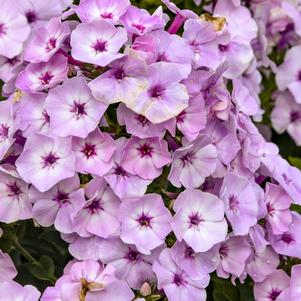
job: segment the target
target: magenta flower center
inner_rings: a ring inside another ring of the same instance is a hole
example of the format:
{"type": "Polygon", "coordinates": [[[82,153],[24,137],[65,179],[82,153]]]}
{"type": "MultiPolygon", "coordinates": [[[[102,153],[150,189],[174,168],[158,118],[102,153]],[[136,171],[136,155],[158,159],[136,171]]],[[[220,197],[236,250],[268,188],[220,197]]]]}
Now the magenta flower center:
{"type": "Polygon", "coordinates": [[[103,210],[103,208],[102,208],[100,200],[95,200],[90,203],[92,204],[89,204],[86,208],[92,213],[90,214],[94,214],[96,213],[100,210],[103,210]]]}
{"type": "Polygon", "coordinates": [[[93,44],[92,48],[98,53],[106,51],[106,46],[107,42],[106,41],[98,40],[93,44]]]}
{"type": "Polygon", "coordinates": [[[188,258],[194,257],[195,253],[191,247],[187,247],[185,253],[185,257],[188,258]]]}
{"type": "Polygon", "coordinates": [[[105,12],[101,14],[101,17],[105,19],[112,19],[113,18],[113,14],[110,12],[105,12]]]}
{"type": "Polygon", "coordinates": [[[26,16],[28,23],[32,23],[36,21],[37,20],[37,16],[35,12],[33,11],[28,11],[26,14],[26,16]]]}
{"type": "Polygon", "coordinates": [[[283,233],[281,237],[281,240],[287,244],[290,244],[295,242],[294,238],[293,238],[292,234],[288,233],[283,233]]]}
{"type": "Polygon", "coordinates": [[[42,115],[44,119],[44,123],[50,123],[50,117],[46,111],[44,110],[43,109],[42,115]]]}
{"type": "Polygon", "coordinates": [[[165,89],[161,86],[159,85],[155,85],[157,86],[152,87],[149,89],[149,93],[152,98],[161,98],[163,94],[164,90],[165,89]]]}
{"type": "Polygon", "coordinates": [[[57,195],[56,196],[53,200],[61,205],[66,203],[69,202],[69,194],[64,192],[58,191],[57,195]]]}
{"type": "Polygon", "coordinates": [[[183,167],[185,167],[192,164],[193,162],[194,157],[194,153],[192,152],[188,152],[188,153],[181,157],[180,159],[182,162],[183,167]]]}
{"type": "Polygon", "coordinates": [[[228,248],[226,245],[222,245],[219,250],[219,253],[222,258],[224,258],[228,256],[229,249],[228,248]]]}
{"type": "Polygon", "coordinates": [[[118,165],[118,167],[117,165],[114,171],[114,174],[119,175],[125,177],[129,176],[128,175],[128,174],[122,167],[118,165]]]}
{"type": "Polygon", "coordinates": [[[276,300],[279,295],[280,295],[281,291],[277,290],[278,289],[273,289],[271,293],[270,294],[269,298],[274,301],[276,300]]]}
{"type": "Polygon", "coordinates": [[[189,215],[189,219],[190,227],[197,226],[198,226],[201,221],[203,221],[200,217],[198,213],[196,213],[192,214],[190,217],[189,215]]]}
{"type": "Polygon", "coordinates": [[[148,119],[142,115],[138,115],[136,118],[143,128],[146,124],[150,123],[149,122],[148,119]]]}
{"type": "Polygon", "coordinates": [[[0,37],[6,34],[5,28],[4,24],[0,23],[0,37]]]}
{"type": "Polygon", "coordinates": [[[47,167],[53,167],[57,162],[60,158],[56,156],[51,152],[46,156],[42,157],[43,162],[43,166],[44,168],[47,167]]]}
{"type": "Polygon", "coordinates": [[[187,112],[183,111],[177,116],[177,122],[179,123],[183,123],[186,115],[186,113],[187,112]]]}
{"type": "Polygon", "coordinates": [[[220,44],[219,47],[220,51],[222,52],[226,52],[228,49],[229,48],[228,45],[224,45],[220,44]]]}
{"type": "Polygon", "coordinates": [[[46,49],[48,52],[49,52],[54,49],[56,48],[56,41],[58,41],[54,38],[50,38],[47,44],[46,49]]]}
{"type": "Polygon", "coordinates": [[[239,201],[237,197],[238,196],[233,195],[229,197],[229,208],[232,212],[233,211],[237,212],[239,209],[239,201]]]}
{"type": "Polygon", "coordinates": [[[145,31],[146,27],[141,24],[132,24],[132,27],[136,28],[139,32],[143,33],[145,31]]]}
{"type": "Polygon", "coordinates": [[[96,146],[91,144],[85,143],[85,145],[83,149],[82,148],[81,152],[84,153],[88,160],[91,157],[96,155],[97,154],[96,151],[96,146]]]}
{"type": "Polygon", "coordinates": [[[298,80],[301,81],[301,69],[298,73],[298,80]]]}
{"type": "Polygon", "coordinates": [[[9,127],[5,126],[7,125],[1,124],[0,127],[0,138],[7,138],[8,136],[9,131],[9,127]]]}
{"type": "Polygon", "coordinates": [[[292,113],[291,111],[290,120],[291,122],[295,122],[301,119],[301,113],[298,111],[293,111],[292,113]]]}
{"type": "Polygon", "coordinates": [[[86,104],[84,103],[80,103],[76,101],[74,101],[73,108],[72,106],[71,112],[75,114],[77,118],[79,118],[83,116],[83,115],[87,115],[85,108],[86,104]]]}
{"type": "Polygon", "coordinates": [[[142,214],[137,220],[138,222],[141,226],[150,227],[150,223],[152,218],[143,213],[142,214]]]}
{"type": "Polygon", "coordinates": [[[13,196],[18,197],[22,192],[19,186],[18,186],[16,182],[11,183],[7,184],[8,191],[8,195],[9,197],[13,196]]]}
{"type": "Polygon", "coordinates": [[[118,69],[114,72],[114,75],[117,80],[122,80],[126,75],[125,71],[121,68],[120,68],[118,69]]]}
{"type": "Polygon", "coordinates": [[[145,144],[141,146],[138,149],[142,158],[145,157],[152,157],[153,149],[154,148],[148,145],[149,144],[145,144]]]}
{"type": "Polygon", "coordinates": [[[46,73],[39,77],[39,79],[43,85],[48,85],[53,77],[54,77],[48,70],[46,73]]]}
{"type": "Polygon", "coordinates": [[[175,274],[174,277],[173,282],[178,286],[182,286],[184,284],[184,280],[181,274],[175,274]]]}
{"type": "Polygon", "coordinates": [[[129,250],[129,251],[126,257],[128,260],[133,262],[138,260],[140,256],[140,255],[137,251],[133,250],[129,250]]]}

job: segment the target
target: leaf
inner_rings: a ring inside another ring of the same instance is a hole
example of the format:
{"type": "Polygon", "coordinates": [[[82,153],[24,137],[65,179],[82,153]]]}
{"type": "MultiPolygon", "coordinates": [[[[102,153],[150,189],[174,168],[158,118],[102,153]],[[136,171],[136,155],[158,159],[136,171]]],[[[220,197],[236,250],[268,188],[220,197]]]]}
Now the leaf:
{"type": "Polygon", "coordinates": [[[28,263],[27,265],[28,269],[32,275],[36,278],[40,280],[51,280],[55,278],[54,274],[55,270],[55,266],[53,260],[48,256],[42,255],[38,263],[28,263]]]}
{"type": "Polygon", "coordinates": [[[301,158],[289,156],[289,157],[288,159],[291,164],[301,170],[301,158]]]}
{"type": "Polygon", "coordinates": [[[231,280],[226,280],[221,278],[213,277],[213,297],[214,301],[239,301],[240,299],[238,288],[234,286],[233,285],[230,281],[231,280]]]}

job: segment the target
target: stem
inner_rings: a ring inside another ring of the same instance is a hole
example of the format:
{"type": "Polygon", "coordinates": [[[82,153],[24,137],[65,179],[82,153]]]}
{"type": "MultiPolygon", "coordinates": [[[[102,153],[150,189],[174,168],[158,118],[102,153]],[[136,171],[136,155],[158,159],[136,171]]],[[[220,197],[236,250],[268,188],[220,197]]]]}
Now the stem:
{"type": "Polygon", "coordinates": [[[171,34],[176,34],[179,29],[183,24],[185,20],[185,19],[182,15],[178,14],[177,14],[169,28],[166,30],[171,34]]]}
{"type": "Polygon", "coordinates": [[[24,249],[16,239],[13,239],[13,242],[15,247],[24,257],[25,258],[31,263],[40,265],[40,264],[35,258],[31,256],[29,252],[24,249]]]}
{"type": "Polygon", "coordinates": [[[58,52],[59,53],[63,55],[68,58],[68,63],[76,66],[83,67],[84,65],[84,63],[80,61],[76,60],[70,55],[65,51],[63,49],[59,49],[58,52]]]}

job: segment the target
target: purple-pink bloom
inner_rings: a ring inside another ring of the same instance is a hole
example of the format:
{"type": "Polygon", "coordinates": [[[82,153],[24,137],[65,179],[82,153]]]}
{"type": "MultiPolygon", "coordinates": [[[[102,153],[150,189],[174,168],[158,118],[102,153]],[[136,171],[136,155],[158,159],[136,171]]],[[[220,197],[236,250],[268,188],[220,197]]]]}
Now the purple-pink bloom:
{"type": "Polygon", "coordinates": [[[81,21],[87,23],[97,20],[104,19],[113,23],[116,24],[120,23],[120,18],[127,10],[130,5],[130,0],[89,0],[87,1],[81,1],[79,5],[75,10],[81,21]]]}
{"type": "Polygon", "coordinates": [[[119,125],[125,125],[127,132],[137,137],[144,139],[144,138],[159,137],[163,137],[170,121],[165,122],[157,124],[151,123],[147,118],[142,115],[140,115],[127,108],[124,104],[119,104],[117,111],[117,116],[119,125]]]}
{"type": "Polygon", "coordinates": [[[90,132],[95,130],[106,109],[106,105],[99,102],[94,99],[84,78],[78,77],[74,77],[65,81],[62,86],[58,86],[51,90],[46,98],[45,107],[50,117],[50,131],[55,134],[61,137],[76,136],[74,137],[86,138],[90,132]]]}
{"type": "Polygon", "coordinates": [[[273,184],[269,182],[266,186],[265,197],[265,201],[267,208],[267,214],[266,219],[270,227],[273,234],[281,234],[287,231],[292,221],[292,216],[290,210],[290,206],[292,201],[288,194],[278,185],[273,184]]]}
{"type": "Polygon", "coordinates": [[[11,280],[11,281],[0,282],[0,301],[8,301],[6,300],[15,301],[38,301],[41,294],[34,286],[30,285],[25,285],[24,287],[16,282],[11,280]]]}
{"type": "Polygon", "coordinates": [[[125,103],[130,98],[137,97],[147,83],[146,72],[146,65],[143,59],[134,51],[122,58],[111,63],[108,71],[103,73],[95,79],[90,82],[89,85],[93,95],[96,99],[106,104],[121,102],[125,103]]]}
{"type": "Polygon", "coordinates": [[[172,216],[168,209],[166,208],[160,195],[152,193],[139,197],[125,199],[121,204],[119,213],[119,217],[121,224],[121,228],[120,237],[122,241],[128,244],[133,244],[137,247],[138,251],[146,255],[150,254],[153,249],[163,244],[166,237],[171,231],[170,223],[172,216]]]}
{"type": "Polygon", "coordinates": [[[114,25],[107,21],[101,19],[90,23],[80,23],[71,34],[71,48],[72,46],[71,54],[75,59],[100,66],[105,66],[117,59],[122,57],[124,54],[118,53],[120,49],[127,41],[127,34],[124,28],[120,27],[115,27],[114,25]]]}
{"type": "Polygon", "coordinates": [[[18,75],[16,82],[16,87],[23,91],[28,93],[40,91],[53,87],[57,84],[67,79],[68,66],[67,62],[67,58],[60,54],[55,54],[49,61],[36,64],[31,63],[27,65],[23,71],[18,75]]]}
{"type": "Polygon", "coordinates": [[[99,247],[99,258],[102,263],[111,265],[115,267],[115,274],[118,279],[122,279],[128,282],[129,286],[134,289],[139,289],[145,281],[155,281],[156,279],[154,274],[152,270],[152,264],[155,259],[157,259],[161,251],[164,246],[159,247],[153,250],[152,250],[151,254],[147,255],[140,253],[134,245],[129,245],[125,244],[118,238],[113,238],[111,239],[103,240],[99,247]]]}
{"type": "Polygon", "coordinates": [[[231,274],[239,278],[243,273],[248,259],[251,254],[251,247],[247,240],[244,236],[233,236],[221,243],[219,247],[220,261],[219,265],[217,269],[217,275],[222,278],[228,278],[230,273],[231,274]]]}
{"type": "Polygon", "coordinates": [[[214,245],[225,240],[228,227],[224,215],[224,205],[222,201],[213,194],[194,189],[187,189],[179,195],[175,201],[173,207],[176,213],[172,220],[171,225],[174,232],[179,242],[183,240],[196,252],[206,252],[214,245]]]}
{"type": "Polygon", "coordinates": [[[10,280],[16,277],[17,275],[17,271],[13,262],[9,255],[0,251],[0,283],[3,282],[10,280]]]}
{"type": "MultiPolygon", "coordinates": [[[[296,103],[293,97],[290,92],[286,91],[284,92],[278,92],[276,95],[276,100],[274,109],[271,113],[271,117],[272,125],[276,132],[280,134],[286,131],[293,139],[299,147],[301,144],[301,103],[296,103]]],[[[301,65],[300,70],[301,72],[301,65]]]]}
{"type": "Polygon", "coordinates": [[[87,201],[83,205],[81,209],[74,212],[73,223],[73,231],[80,235],[82,237],[89,237],[93,235],[96,235],[100,237],[105,238],[119,233],[120,224],[118,218],[120,204],[120,200],[106,183],[103,178],[95,177],[88,185],[85,189],[85,194],[87,201]]]}
{"type": "Polygon", "coordinates": [[[165,25],[165,21],[159,16],[155,14],[151,15],[150,15],[148,11],[144,10],[132,5],[130,5],[127,10],[125,14],[120,18],[120,20],[126,29],[129,33],[134,34],[138,36],[145,34],[153,30],[160,29],[158,28],[163,28],[165,25]]]}
{"type": "Polygon", "coordinates": [[[90,301],[104,300],[125,301],[130,301],[134,298],[134,294],[124,280],[120,280],[115,277],[115,268],[109,265],[105,267],[97,261],[90,260],[79,262],[71,262],[65,269],[64,274],[56,283],[55,287],[48,287],[45,291],[40,301],[66,301],[70,300],[75,301],[83,301],[81,300],[90,301]]]}
{"type": "Polygon", "coordinates": [[[166,140],[162,140],[157,137],[144,139],[140,139],[132,135],[125,146],[125,150],[122,157],[121,166],[128,172],[134,175],[137,175],[144,179],[148,180],[152,180],[158,177],[162,173],[162,168],[170,162],[170,155],[168,149],[166,140]]]}
{"type": "Polygon", "coordinates": [[[71,150],[71,140],[67,138],[52,137],[35,133],[29,136],[25,144],[23,151],[16,161],[17,170],[20,175],[25,181],[34,185],[39,191],[44,192],[48,190],[60,181],[64,179],[72,177],[75,173],[75,157],[71,150]]]}
{"type": "Polygon", "coordinates": [[[277,300],[278,296],[289,286],[289,276],[282,270],[276,270],[276,271],[269,275],[265,280],[260,283],[255,283],[254,290],[254,295],[256,300],[259,301],[273,301],[277,300]]]}
{"type": "Polygon", "coordinates": [[[160,255],[158,260],[154,262],[153,266],[153,270],[156,274],[158,281],[158,288],[163,289],[168,299],[174,301],[206,301],[206,290],[204,289],[209,283],[210,278],[208,274],[204,274],[203,277],[197,279],[193,279],[182,269],[178,265],[173,257],[171,249],[167,248],[162,251],[160,255]]]}
{"type": "Polygon", "coordinates": [[[284,63],[279,66],[276,76],[276,80],[279,90],[283,92],[286,88],[291,92],[294,98],[297,103],[301,103],[300,93],[301,85],[301,64],[300,60],[301,50],[301,46],[298,45],[293,47],[287,51],[285,58],[284,63]]]}
{"type": "Polygon", "coordinates": [[[85,139],[73,137],[72,142],[72,149],[75,155],[75,167],[78,172],[85,174],[90,174],[98,176],[102,176],[106,174],[113,166],[113,157],[116,147],[114,141],[109,134],[103,133],[97,128],[88,135],[85,139]]]}
{"type": "Polygon", "coordinates": [[[70,33],[70,29],[68,23],[62,23],[59,18],[53,18],[45,25],[38,28],[29,43],[26,47],[24,53],[24,60],[33,63],[47,62],[59,49],[64,41],[70,33]]]}
{"type": "Polygon", "coordinates": [[[251,255],[251,260],[247,263],[246,267],[246,271],[250,277],[254,280],[255,284],[257,282],[261,282],[265,279],[273,272],[276,270],[280,262],[278,254],[275,252],[271,246],[267,246],[264,251],[260,253],[256,252],[255,251],[253,255],[251,255]]]}
{"type": "Polygon", "coordinates": [[[18,177],[16,177],[7,173],[0,171],[0,196],[1,200],[0,211],[0,221],[6,223],[11,223],[15,222],[19,220],[23,220],[28,219],[32,217],[32,208],[30,203],[28,199],[28,184],[18,177]]]}
{"type": "Polygon", "coordinates": [[[153,181],[144,179],[137,175],[132,174],[126,171],[121,165],[123,153],[127,144],[127,141],[125,137],[115,140],[115,144],[117,149],[114,155],[114,164],[110,172],[104,176],[105,179],[113,190],[116,195],[122,199],[128,197],[142,196],[146,192],[147,186],[153,181]]]}
{"type": "Polygon", "coordinates": [[[178,72],[177,66],[172,63],[160,62],[148,66],[148,83],[143,88],[138,97],[133,97],[125,100],[125,105],[137,113],[144,116],[153,123],[160,123],[177,116],[183,110],[188,107],[189,96],[187,92],[186,87],[179,82],[184,78],[182,74],[178,72]]]}
{"type": "Polygon", "coordinates": [[[41,226],[46,227],[54,226],[58,231],[65,233],[73,233],[72,221],[73,215],[82,207],[85,202],[84,191],[80,186],[80,182],[77,175],[74,177],[61,181],[49,190],[42,193],[33,186],[30,187],[29,192],[29,199],[33,204],[33,216],[41,226]]]}
{"type": "Polygon", "coordinates": [[[22,96],[22,99],[19,110],[17,111],[17,115],[20,121],[20,130],[22,130],[23,136],[28,137],[30,134],[35,133],[48,134],[49,132],[50,121],[50,117],[45,108],[45,100],[48,94],[39,92],[37,93],[32,93],[22,96]]]}
{"type": "Polygon", "coordinates": [[[185,23],[183,37],[191,48],[194,54],[193,59],[194,64],[198,67],[206,67],[210,68],[215,69],[219,66],[222,61],[222,57],[219,51],[217,38],[218,34],[214,27],[214,24],[200,19],[188,19],[185,23]]]}
{"type": "Polygon", "coordinates": [[[186,109],[179,113],[176,119],[176,125],[180,132],[182,132],[187,140],[190,142],[194,141],[202,130],[205,128],[207,121],[207,117],[204,100],[201,93],[199,95],[189,98],[189,105],[186,109]]]}
{"type": "Polygon", "coordinates": [[[2,160],[11,146],[14,142],[14,135],[17,130],[17,125],[14,119],[13,112],[12,103],[9,101],[1,101],[0,104],[0,161],[2,160]]]}
{"type": "Polygon", "coordinates": [[[190,145],[179,148],[174,152],[172,160],[172,164],[170,172],[168,176],[169,181],[176,187],[181,187],[182,185],[186,188],[197,188],[201,186],[204,182],[206,177],[210,176],[216,169],[217,158],[217,154],[216,149],[211,143],[209,137],[205,136],[201,137],[197,139],[190,145]]]}
{"type": "Polygon", "coordinates": [[[272,233],[271,231],[268,232],[269,236],[269,241],[271,245],[278,254],[295,257],[301,259],[301,238],[299,234],[301,230],[301,217],[297,212],[292,212],[292,221],[287,231],[277,235],[272,233]]]}
{"type": "Polygon", "coordinates": [[[220,198],[224,201],[225,205],[225,210],[227,218],[231,224],[233,231],[235,235],[245,235],[249,233],[249,228],[257,223],[257,215],[259,210],[258,195],[256,188],[257,183],[253,183],[247,178],[239,176],[233,173],[227,173],[223,180],[223,184],[220,191],[220,198]]]}
{"type": "Polygon", "coordinates": [[[26,18],[18,12],[18,4],[9,0],[1,0],[0,3],[1,10],[0,15],[0,54],[10,59],[22,53],[24,43],[30,35],[30,27],[28,26],[26,18]]]}

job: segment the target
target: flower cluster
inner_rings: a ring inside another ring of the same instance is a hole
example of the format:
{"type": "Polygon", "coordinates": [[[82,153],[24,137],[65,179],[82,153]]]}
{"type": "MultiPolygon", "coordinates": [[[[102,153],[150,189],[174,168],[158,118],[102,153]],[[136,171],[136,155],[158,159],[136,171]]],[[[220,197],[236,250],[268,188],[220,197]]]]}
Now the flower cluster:
{"type": "MultiPolygon", "coordinates": [[[[53,286],[48,286],[41,296],[41,301],[152,300],[165,296],[172,301],[206,301],[206,290],[212,278],[231,278],[233,284],[247,281],[253,284],[256,301],[296,301],[301,299],[301,265],[293,265],[290,278],[285,269],[292,257],[301,260],[301,215],[290,208],[301,204],[301,172],[282,158],[276,145],[266,139],[253,122],[263,117],[259,95],[262,88],[259,67],[271,67],[276,74],[276,81],[280,91],[271,117],[274,128],[279,132],[287,131],[301,145],[301,100],[299,94],[301,86],[301,47],[296,41],[301,32],[301,17],[299,7],[287,1],[248,1],[249,8],[234,0],[220,0],[205,8],[200,17],[190,10],[181,10],[171,1],[163,0],[166,13],[161,6],[152,14],[131,4],[128,0],[82,0],[77,6],[70,0],[0,0],[0,78],[4,83],[2,92],[6,99],[0,102],[0,223],[9,224],[32,218],[36,225],[55,228],[69,245],[69,252],[73,257],[53,286]],[[269,50],[275,45],[282,47],[294,45],[286,54],[284,62],[278,69],[268,57],[269,50]]],[[[38,301],[40,292],[32,285],[22,286],[13,280],[18,273],[8,254],[0,252],[0,300],[38,301]]]]}

